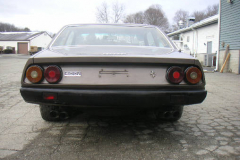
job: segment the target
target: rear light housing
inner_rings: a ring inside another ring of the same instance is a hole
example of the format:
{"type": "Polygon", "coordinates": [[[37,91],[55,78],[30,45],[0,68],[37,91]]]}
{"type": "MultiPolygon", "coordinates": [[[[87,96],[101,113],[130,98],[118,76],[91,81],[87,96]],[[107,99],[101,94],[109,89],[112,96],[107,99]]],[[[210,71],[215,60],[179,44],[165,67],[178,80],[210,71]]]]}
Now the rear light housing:
{"type": "Polygon", "coordinates": [[[57,100],[57,94],[55,93],[43,93],[43,99],[46,100],[57,100]]]}
{"type": "Polygon", "coordinates": [[[62,72],[60,68],[58,66],[52,65],[50,66],[49,66],[45,69],[44,74],[45,79],[50,83],[52,84],[57,83],[61,80],[62,76],[62,72]]]}
{"type": "Polygon", "coordinates": [[[169,82],[173,84],[178,84],[182,82],[184,78],[184,73],[183,69],[177,66],[172,66],[174,67],[170,67],[167,71],[167,73],[166,77],[169,82]]]}
{"type": "Polygon", "coordinates": [[[40,66],[34,65],[35,66],[31,66],[27,69],[26,74],[26,78],[32,83],[38,83],[42,81],[43,77],[43,70],[40,66]]]}
{"type": "Polygon", "coordinates": [[[186,82],[192,84],[196,84],[200,82],[202,78],[202,74],[201,70],[196,67],[192,67],[194,66],[187,68],[185,71],[185,76],[186,82]]]}

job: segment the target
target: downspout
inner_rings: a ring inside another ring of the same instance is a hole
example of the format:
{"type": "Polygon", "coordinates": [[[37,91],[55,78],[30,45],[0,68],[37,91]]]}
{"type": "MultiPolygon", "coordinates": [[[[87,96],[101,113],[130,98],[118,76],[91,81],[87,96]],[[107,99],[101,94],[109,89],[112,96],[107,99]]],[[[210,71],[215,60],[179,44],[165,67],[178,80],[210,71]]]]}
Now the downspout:
{"type": "Polygon", "coordinates": [[[221,20],[221,0],[220,0],[219,7],[218,23],[218,39],[217,50],[216,65],[216,69],[215,67],[214,71],[218,71],[219,62],[219,58],[220,46],[220,30],[221,24],[220,26],[221,20]]]}
{"type": "Polygon", "coordinates": [[[196,53],[198,53],[198,29],[195,30],[196,34],[196,43],[195,45],[196,49],[196,53]]]}
{"type": "Polygon", "coordinates": [[[195,52],[194,51],[194,47],[195,49],[194,44],[195,40],[194,33],[195,30],[193,29],[193,25],[191,28],[193,32],[193,43],[192,47],[193,45],[194,58],[196,58],[195,52]]]}

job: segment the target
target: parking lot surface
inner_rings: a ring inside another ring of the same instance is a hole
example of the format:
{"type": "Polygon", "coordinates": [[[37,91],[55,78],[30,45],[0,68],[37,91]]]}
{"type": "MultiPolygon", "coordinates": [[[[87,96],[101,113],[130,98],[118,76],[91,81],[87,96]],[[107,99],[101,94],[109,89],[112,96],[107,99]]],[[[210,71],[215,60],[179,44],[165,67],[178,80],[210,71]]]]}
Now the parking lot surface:
{"type": "Polygon", "coordinates": [[[45,122],[40,116],[38,105],[26,103],[22,98],[19,91],[22,71],[28,56],[18,55],[0,55],[0,158],[5,159],[75,159],[100,159],[145,159],[149,160],[156,159],[190,159],[188,160],[201,159],[211,160],[220,159],[240,159],[240,75],[225,73],[205,73],[206,77],[208,94],[206,100],[201,104],[185,106],[182,118],[177,122],[172,123],[166,122],[157,122],[149,116],[134,113],[126,115],[111,116],[91,115],[87,113],[78,114],[70,120],[59,122],[45,122]]]}

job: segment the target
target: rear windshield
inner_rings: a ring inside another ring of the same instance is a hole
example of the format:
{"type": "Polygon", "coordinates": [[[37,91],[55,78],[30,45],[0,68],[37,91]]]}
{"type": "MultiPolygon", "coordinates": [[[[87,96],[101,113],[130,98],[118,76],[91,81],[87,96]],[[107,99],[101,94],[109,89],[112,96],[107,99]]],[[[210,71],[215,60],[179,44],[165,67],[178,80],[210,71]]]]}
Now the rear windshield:
{"type": "Polygon", "coordinates": [[[108,25],[85,25],[81,26],[73,26],[65,28],[58,37],[55,41],[52,46],[66,46],[89,45],[117,45],[138,46],[151,46],[156,47],[171,48],[169,43],[168,41],[160,31],[155,28],[151,27],[132,27],[108,25]]]}

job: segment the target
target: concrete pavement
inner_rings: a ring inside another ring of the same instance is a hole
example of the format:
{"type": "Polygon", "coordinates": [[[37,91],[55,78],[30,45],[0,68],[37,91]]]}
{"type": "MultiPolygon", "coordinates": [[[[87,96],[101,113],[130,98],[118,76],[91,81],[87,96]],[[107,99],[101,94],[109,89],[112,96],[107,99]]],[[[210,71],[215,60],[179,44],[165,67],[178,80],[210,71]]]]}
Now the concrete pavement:
{"type": "Polygon", "coordinates": [[[38,106],[33,104],[29,104],[24,102],[19,92],[21,73],[28,56],[10,55],[0,55],[0,158],[5,159],[182,159],[186,160],[201,159],[211,160],[218,159],[240,159],[240,75],[225,73],[205,73],[207,82],[208,95],[205,101],[201,104],[193,105],[185,107],[183,117],[176,123],[158,122],[145,116],[132,114],[128,116],[105,117],[90,115],[86,113],[80,114],[68,121],[51,123],[41,119],[38,106]]]}

